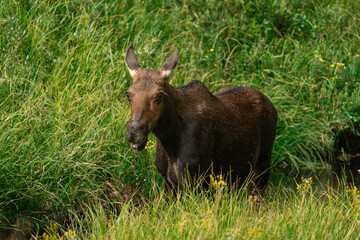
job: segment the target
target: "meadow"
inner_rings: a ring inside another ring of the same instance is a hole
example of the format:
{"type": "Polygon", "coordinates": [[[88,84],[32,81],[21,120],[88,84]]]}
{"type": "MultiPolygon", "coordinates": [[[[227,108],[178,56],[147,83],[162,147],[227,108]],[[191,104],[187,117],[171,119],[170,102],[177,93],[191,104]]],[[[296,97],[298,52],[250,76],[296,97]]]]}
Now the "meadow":
{"type": "Polygon", "coordinates": [[[164,183],[154,166],[156,138],[150,135],[151,142],[143,152],[134,152],[126,139],[126,123],[130,116],[130,109],[124,93],[132,83],[124,62],[125,51],[130,44],[134,45],[140,64],[146,68],[159,68],[163,62],[177,47],[180,51],[179,63],[170,80],[171,85],[182,86],[194,78],[202,81],[213,93],[223,87],[234,86],[250,86],[262,91],[274,103],[279,115],[276,140],[273,148],[272,163],[274,170],[280,166],[291,170],[328,168],[336,163],[339,154],[347,155],[336,147],[337,138],[346,130],[359,136],[360,100],[360,1],[340,0],[307,0],[299,1],[271,0],[179,1],[48,0],[0,1],[0,233],[16,228],[29,229],[40,239],[275,239],[358,239],[360,235],[360,195],[357,188],[340,179],[338,186],[316,189],[308,177],[282,180],[273,175],[264,204],[256,207],[243,191],[225,191],[227,187],[215,181],[209,193],[199,189],[189,190],[182,198],[168,203],[162,189],[164,183]]]}

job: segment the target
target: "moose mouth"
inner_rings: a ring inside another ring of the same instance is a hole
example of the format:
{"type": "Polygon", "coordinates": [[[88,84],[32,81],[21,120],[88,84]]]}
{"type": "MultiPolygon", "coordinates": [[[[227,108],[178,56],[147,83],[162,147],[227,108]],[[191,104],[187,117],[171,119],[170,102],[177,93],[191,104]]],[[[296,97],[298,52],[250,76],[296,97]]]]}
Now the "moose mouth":
{"type": "Polygon", "coordinates": [[[142,151],[145,147],[147,143],[148,140],[146,136],[143,141],[135,143],[134,142],[132,146],[134,150],[138,151],[142,151]]]}

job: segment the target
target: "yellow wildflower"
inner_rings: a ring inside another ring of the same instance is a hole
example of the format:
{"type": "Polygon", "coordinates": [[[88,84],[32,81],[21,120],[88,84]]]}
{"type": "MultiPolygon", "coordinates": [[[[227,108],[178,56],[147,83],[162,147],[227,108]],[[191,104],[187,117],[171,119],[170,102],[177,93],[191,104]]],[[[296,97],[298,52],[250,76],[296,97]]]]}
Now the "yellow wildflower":
{"type": "Polygon", "coordinates": [[[215,63],[214,66],[215,67],[219,66],[215,63]]]}
{"type": "Polygon", "coordinates": [[[74,236],[75,236],[75,231],[74,230],[70,230],[66,232],[65,231],[64,236],[68,238],[74,236]]]}
{"type": "Polygon", "coordinates": [[[214,52],[214,49],[212,48],[208,51],[213,52],[214,52]]]}
{"type": "Polygon", "coordinates": [[[257,203],[258,201],[258,196],[256,195],[252,196],[254,195],[249,195],[248,198],[248,202],[251,203],[257,203]]]}
{"type": "Polygon", "coordinates": [[[297,190],[301,191],[302,192],[308,192],[311,188],[312,181],[312,177],[310,177],[306,179],[305,179],[302,177],[301,176],[302,182],[301,184],[297,184],[297,190]]]}
{"type": "Polygon", "coordinates": [[[360,194],[359,189],[355,186],[351,187],[353,188],[347,188],[347,191],[351,198],[350,203],[352,207],[360,213],[360,194]]]}
{"type": "Polygon", "coordinates": [[[318,59],[322,62],[324,62],[326,61],[322,58],[320,58],[318,59]]]}
{"type": "Polygon", "coordinates": [[[53,231],[57,231],[59,227],[60,226],[56,223],[50,223],[50,229],[53,231]]]}
{"type": "Polygon", "coordinates": [[[334,68],[335,66],[335,64],[331,64],[331,67],[334,68]]]}
{"type": "Polygon", "coordinates": [[[145,149],[150,150],[154,148],[155,146],[155,142],[151,140],[149,140],[146,145],[145,148],[145,149]]]}
{"type": "Polygon", "coordinates": [[[217,190],[223,189],[227,187],[227,183],[223,180],[223,176],[221,175],[216,176],[216,178],[212,175],[210,175],[210,183],[213,188],[217,190]]]}
{"type": "Polygon", "coordinates": [[[247,232],[245,237],[242,238],[244,239],[252,239],[256,238],[262,234],[262,232],[260,228],[253,228],[251,226],[248,230],[248,232],[247,232]]]}
{"type": "Polygon", "coordinates": [[[50,238],[50,235],[44,232],[42,236],[44,240],[46,240],[50,238]]]}

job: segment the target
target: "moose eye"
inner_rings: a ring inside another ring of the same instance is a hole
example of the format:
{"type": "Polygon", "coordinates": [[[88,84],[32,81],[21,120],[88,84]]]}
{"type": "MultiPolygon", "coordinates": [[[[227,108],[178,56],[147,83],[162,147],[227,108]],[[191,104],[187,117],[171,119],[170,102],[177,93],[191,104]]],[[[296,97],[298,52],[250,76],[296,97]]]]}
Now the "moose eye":
{"type": "Polygon", "coordinates": [[[161,101],[164,94],[164,92],[160,92],[155,96],[157,97],[155,97],[157,101],[161,101]]]}
{"type": "Polygon", "coordinates": [[[125,94],[128,100],[129,102],[130,100],[130,96],[129,92],[126,91],[124,94],[125,94]]]}

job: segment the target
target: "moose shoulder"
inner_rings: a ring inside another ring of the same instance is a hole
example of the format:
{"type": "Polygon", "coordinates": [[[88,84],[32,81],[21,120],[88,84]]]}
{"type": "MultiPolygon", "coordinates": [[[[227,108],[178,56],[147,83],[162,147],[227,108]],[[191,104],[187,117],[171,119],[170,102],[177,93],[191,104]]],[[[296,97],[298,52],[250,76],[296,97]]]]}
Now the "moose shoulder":
{"type": "Polygon", "coordinates": [[[158,139],[156,158],[156,167],[167,182],[167,186],[175,191],[184,187],[189,179],[196,179],[210,171],[214,174],[228,174],[231,182],[240,184],[250,177],[253,179],[258,191],[262,194],[268,182],[271,153],[274,140],[277,121],[277,112],[270,100],[262,93],[252,88],[246,87],[231,87],[222,89],[214,95],[199,81],[191,81],[185,86],[177,88],[170,85],[168,80],[177,64],[178,58],[178,49],[173,53],[158,70],[150,69],[142,69],[137,59],[132,46],[127,49],[125,61],[133,81],[132,85],[126,93],[131,105],[131,116],[127,126],[127,139],[131,142],[134,149],[139,151],[143,149],[147,142],[147,135],[152,131],[158,139]]]}

